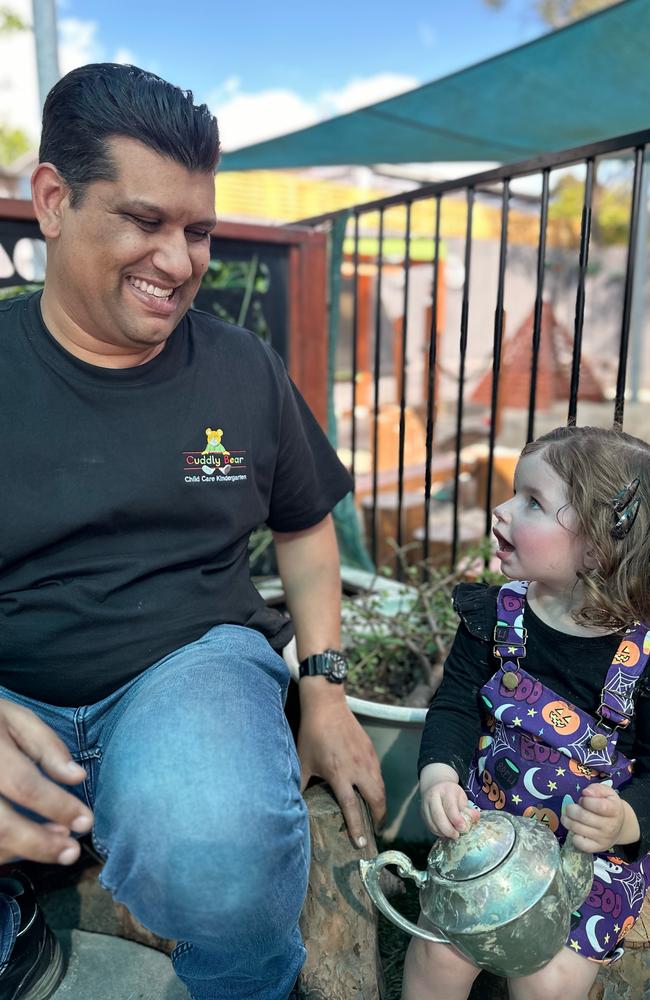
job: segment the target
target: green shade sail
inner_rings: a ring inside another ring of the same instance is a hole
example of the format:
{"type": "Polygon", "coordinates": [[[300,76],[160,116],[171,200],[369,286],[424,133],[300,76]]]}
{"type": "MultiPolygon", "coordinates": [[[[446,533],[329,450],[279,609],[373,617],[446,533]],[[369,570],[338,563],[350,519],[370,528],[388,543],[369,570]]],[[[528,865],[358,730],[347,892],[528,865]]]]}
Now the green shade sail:
{"type": "Polygon", "coordinates": [[[650,0],[625,1],[520,47],[393,98],[292,133],[225,154],[220,169],[232,171],[324,165],[453,161],[484,161],[515,162],[542,153],[562,150],[650,128],[650,0]]]}

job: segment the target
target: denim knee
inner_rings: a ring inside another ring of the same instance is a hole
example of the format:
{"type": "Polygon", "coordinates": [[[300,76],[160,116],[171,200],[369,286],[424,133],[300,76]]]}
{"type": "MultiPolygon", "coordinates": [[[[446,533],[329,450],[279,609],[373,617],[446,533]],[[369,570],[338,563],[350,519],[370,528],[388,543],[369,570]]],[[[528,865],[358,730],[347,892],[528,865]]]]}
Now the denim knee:
{"type": "Polygon", "coordinates": [[[141,809],[126,818],[112,842],[102,877],[102,883],[150,929],[163,937],[203,944],[214,942],[215,937],[257,935],[262,925],[267,936],[283,939],[296,927],[306,890],[309,864],[308,826],[304,805],[298,795],[283,808],[278,801],[251,799],[242,786],[242,794],[219,807],[206,795],[194,815],[174,808],[174,802],[157,801],[158,817],[153,823],[150,815],[144,823],[141,809]]]}

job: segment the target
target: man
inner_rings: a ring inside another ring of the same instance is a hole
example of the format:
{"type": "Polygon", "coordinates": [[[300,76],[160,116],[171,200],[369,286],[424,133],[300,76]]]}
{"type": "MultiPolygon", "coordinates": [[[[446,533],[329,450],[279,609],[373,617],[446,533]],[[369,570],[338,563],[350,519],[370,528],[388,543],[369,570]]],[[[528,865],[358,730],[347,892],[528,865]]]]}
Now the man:
{"type": "MultiPolygon", "coordinates": [[[[90,831],[105,860],[101,882],[153,932],[180,941],[171,961],[193,1000],[286,1000],[304,959],[298,926],[309,866],[308,830],[296,754],[282,708],[289,676],[279,652],[291,635],[285,619],[265,607],[248,576],[247,542],[251,529],[265,520],[272,528],[301,661],[299,749],[303,787],[313,774],[327,778],[339,799],[352,839],[361,846],[361,822],[352,785],[365,795],[377,820],[383,812],[383,789],[374,751],[345,704],[338,654],[340,581],[331,507],[350,489],[350,481],[278,358],[253,335],[189,308],[209,262],[218,138],[216,120],[188,94],[134,67],[100,64],[74,70],[55,85],[45,104],[39,166],[33,175],[33,202],[48,251],[44,291],[0,305],[0,450],[11,485],[0,499],[0,863],[19,857],[70,865],[79,855],[75,836],[90,831]]],[[[51,936],[36,914],[29,886],[15,873],[0,882],[0,1000],[44,1000],[55,988],[63,970],[51,936]]]]}

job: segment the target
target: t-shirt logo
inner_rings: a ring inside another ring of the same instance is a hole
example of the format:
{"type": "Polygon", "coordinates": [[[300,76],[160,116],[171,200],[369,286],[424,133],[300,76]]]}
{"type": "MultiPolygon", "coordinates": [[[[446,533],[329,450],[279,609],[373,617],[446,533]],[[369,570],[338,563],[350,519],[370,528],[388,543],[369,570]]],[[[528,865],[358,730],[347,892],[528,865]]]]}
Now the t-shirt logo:
{"type": "Polygon", "coordinates": [[[246,452],[242,450],[227,449],[223,442],[224,430],[220,428],[213,429],[208,426],[205,430],[206,441],[204,449],[200,451],[192,451],[184,452],[185,474],[185,482],[209,482],[240,481],[247,479],[246,471],[246,452]]]}

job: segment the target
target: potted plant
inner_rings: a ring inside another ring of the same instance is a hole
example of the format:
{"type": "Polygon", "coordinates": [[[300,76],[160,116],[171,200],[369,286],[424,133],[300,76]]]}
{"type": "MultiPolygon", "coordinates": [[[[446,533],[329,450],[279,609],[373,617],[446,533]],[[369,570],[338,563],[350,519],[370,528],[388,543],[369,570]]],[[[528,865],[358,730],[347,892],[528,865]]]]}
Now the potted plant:
{"type": "Polygon", "coordinates": [[[387,575],[344,569],[344,589],[348,591],[353,587],[356,593],[343,594],[343,645],[350,664],[348,683],[348,704],[368,732],[380,759],[387,792],[387,817],[382,839],[387,842],[400,839],[416,842],[431,839],[421,818],[417,793],[416,765],[421,734],[428,706],[442,679],[443,665],[457,628],[458,619],[451,602],[454,586],[463,581],[497,582],[502,577],[486,565],[489,555],[489,543],[464,557],[455,569],[441,568],[424,559],[414,564],[408,562],[408,548],[397,552],[403,583],[387,575]]]}
{"type": "MultiPolygon", "coordinates": [[[[403,582],[394,579],[389,569],[376,574],[343,566],[342,643],[350,668],[346,686],[348,704],[371,738],[380,760],[387,793],[387,819],[382,835],[385,843],[399,838],[413,843],[428,841],[430,837],[421,818],[417,796],[416,765],[421,734],[428,705],[442,679],[443,664],[456,632],[458,620],[452,604],[452,592],[457,583],[467,580],[493,582],[503,579],[486,565],[490,547],[487,543],[466,555],[454,570],[442,569],[427,560],[408,564],[408,547],[397,552],[403,582]]],[[[278,577],[255,582],[268,603],[277,604],[284,598],[278,577]]],[[[298,659],[293,641],[283,653],[295,680],[298,676],[298,659]]]]}

